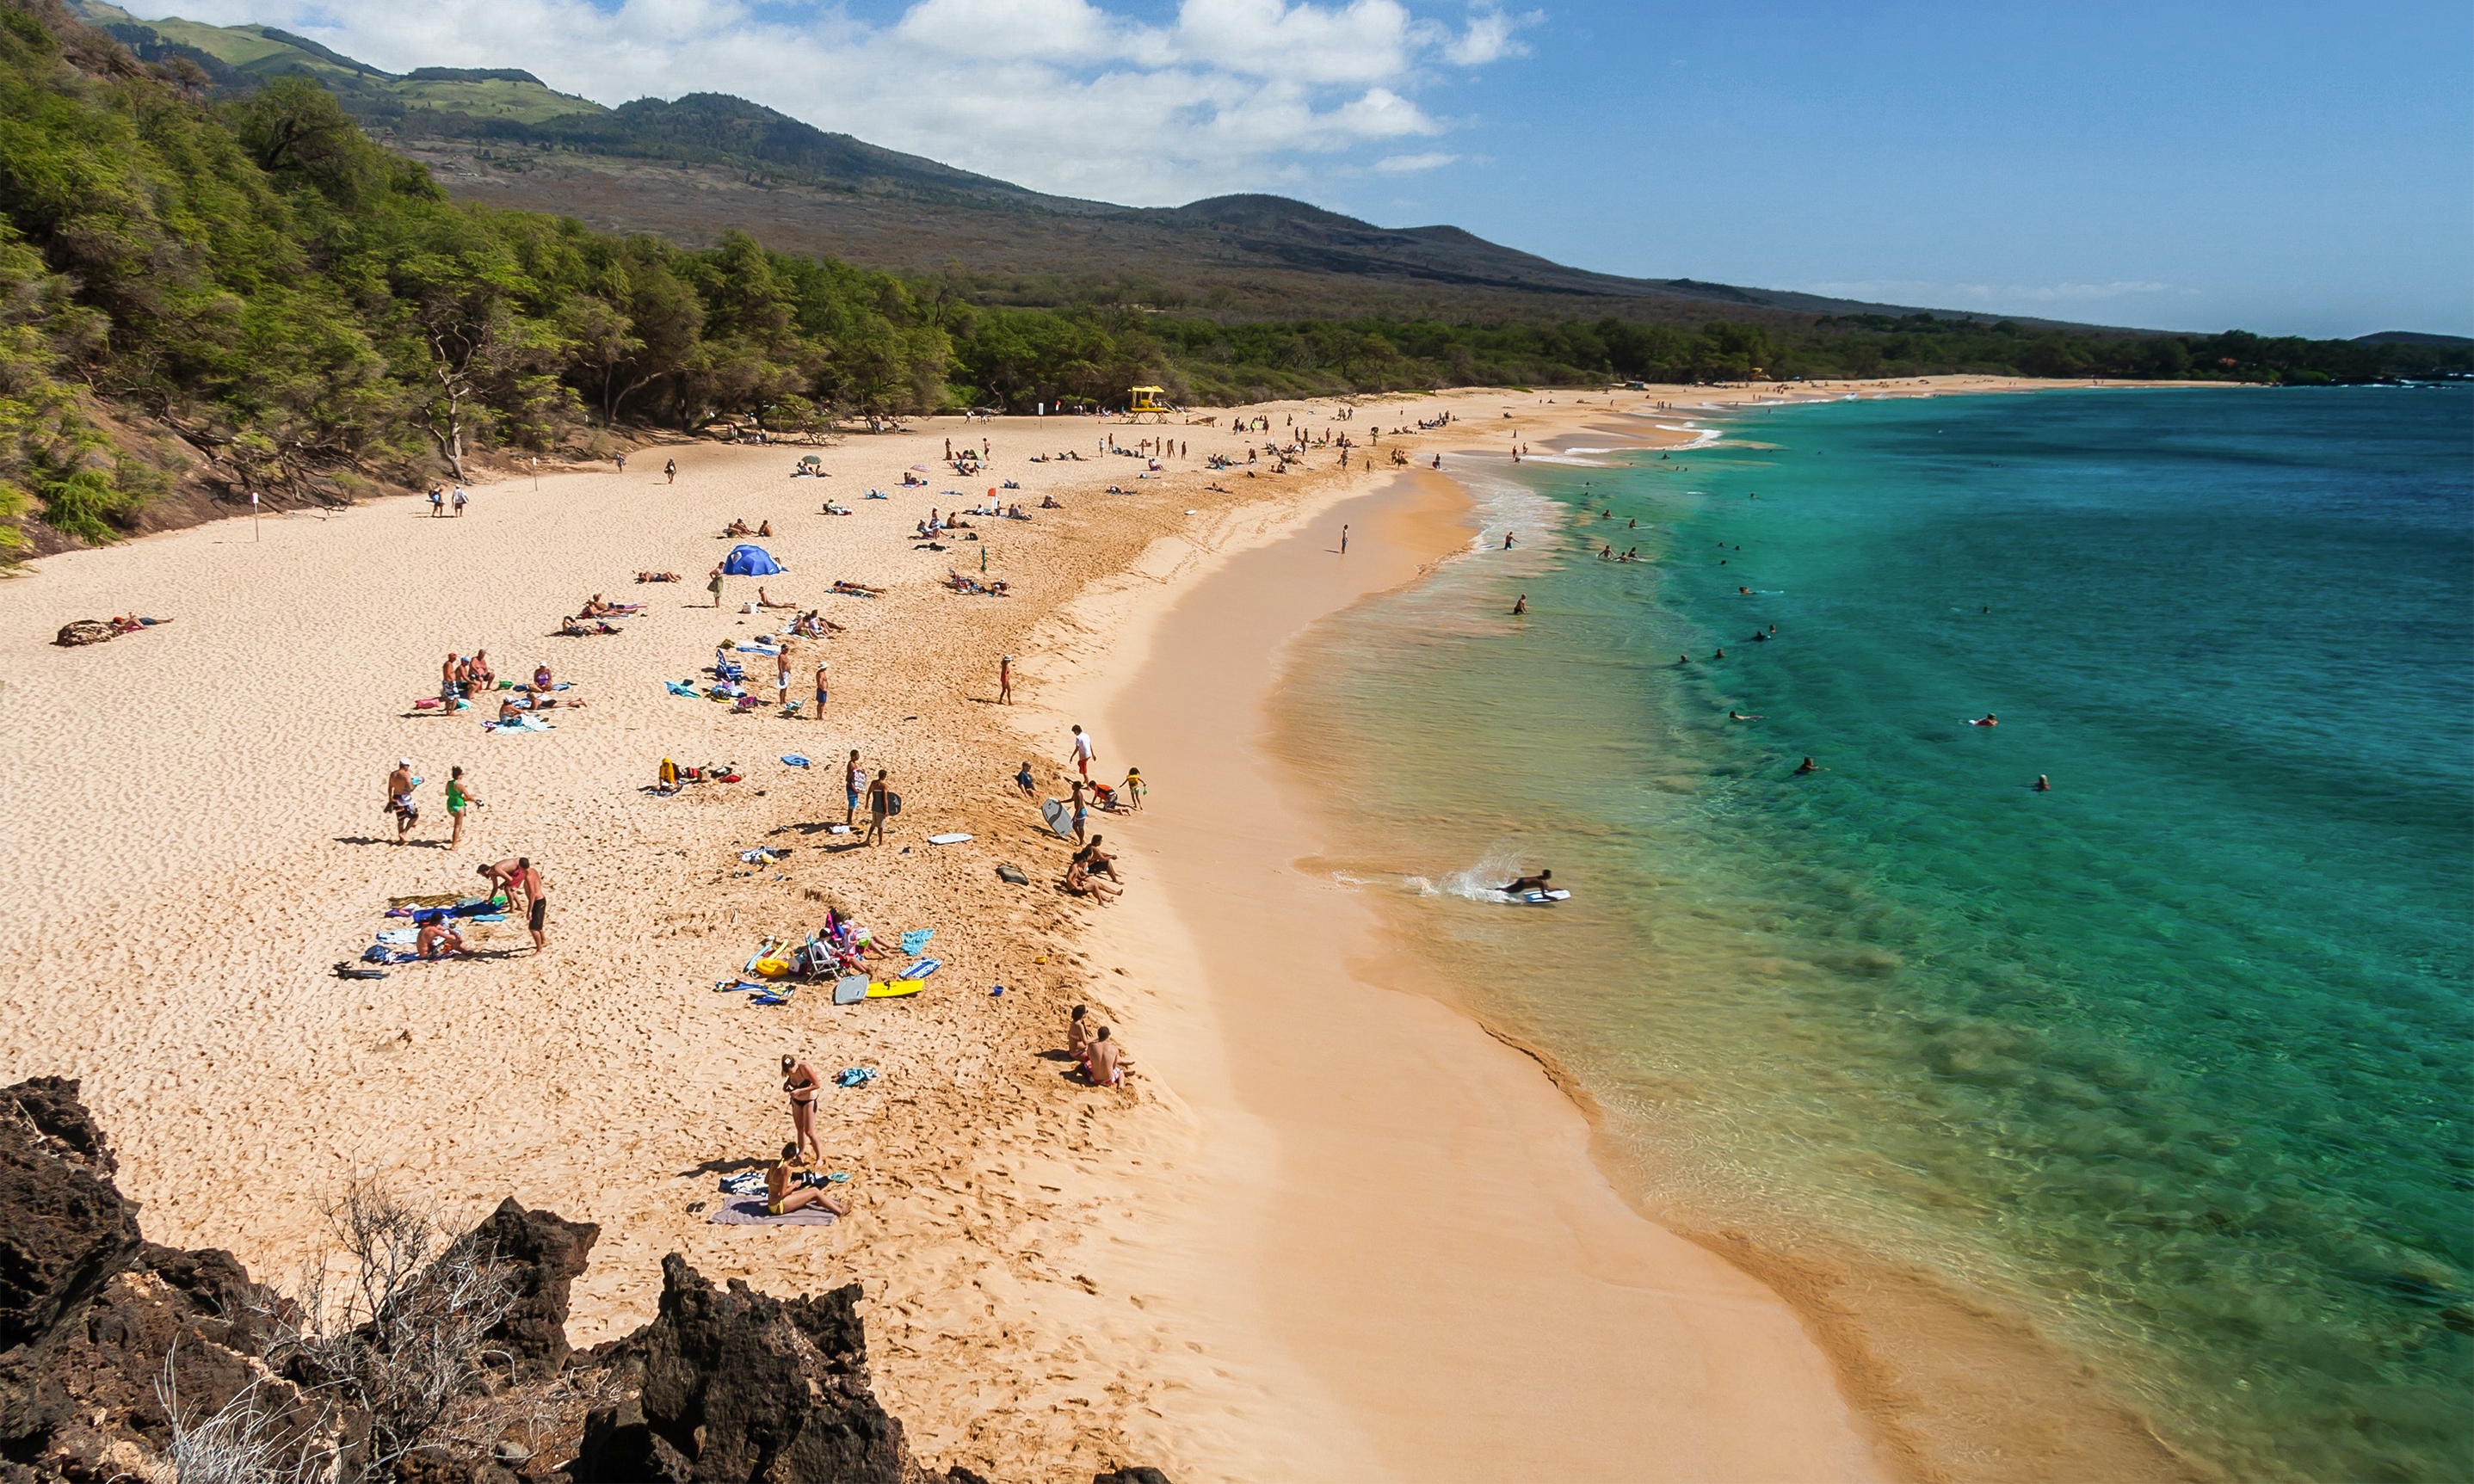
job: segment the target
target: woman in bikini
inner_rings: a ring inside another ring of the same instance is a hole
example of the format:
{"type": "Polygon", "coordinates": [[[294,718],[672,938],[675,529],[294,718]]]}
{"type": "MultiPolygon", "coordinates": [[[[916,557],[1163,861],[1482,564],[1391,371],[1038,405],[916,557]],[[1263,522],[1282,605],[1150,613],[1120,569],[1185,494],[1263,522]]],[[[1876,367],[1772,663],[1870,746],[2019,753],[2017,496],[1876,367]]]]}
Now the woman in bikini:
{"type": "Polygon", "coordinates": [[[813,1124],[814,1101],[823,1084],[815,1071],[802,1059],[786,1053],[781,1062],[785,1079],[783,1086],[790,1100],[796,1141],[787,1152],[794,1159],[804,1150],[814,1150],[816,1158],[822,1158],[813,1124]]]}
{"type": "Polygon", "coordinates": [[[784,1145],[781,1159],[767,1170],[766,1183],[768,1215],[779,1216],[808,1207],[818,1207],[838,1216],[848,1215],[848,1205],[815,1187],[793,1185],[802,1161],[798,1144],[784,1145]]]}

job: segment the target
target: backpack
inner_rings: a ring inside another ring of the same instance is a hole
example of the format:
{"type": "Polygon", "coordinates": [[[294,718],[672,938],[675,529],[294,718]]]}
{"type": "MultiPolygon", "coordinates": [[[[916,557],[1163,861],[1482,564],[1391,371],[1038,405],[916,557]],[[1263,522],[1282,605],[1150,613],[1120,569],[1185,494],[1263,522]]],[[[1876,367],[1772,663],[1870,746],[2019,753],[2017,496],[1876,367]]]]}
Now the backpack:
{"type": "Polygon", "coordinates": [[[898,816],[902,809],[902,800],[900,794],[887,791],[886,800],[888,815],[898,816]]]}

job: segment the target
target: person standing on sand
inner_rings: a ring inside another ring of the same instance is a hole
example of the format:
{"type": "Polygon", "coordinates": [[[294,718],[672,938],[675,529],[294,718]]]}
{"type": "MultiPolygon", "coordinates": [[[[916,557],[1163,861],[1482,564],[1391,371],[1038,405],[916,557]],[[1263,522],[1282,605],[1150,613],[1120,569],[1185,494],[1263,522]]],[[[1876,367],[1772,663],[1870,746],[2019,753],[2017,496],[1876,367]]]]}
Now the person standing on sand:
{"type": "Polygon", "coordinates": [[[1088,782],[1091,763],[1096,760],[1096,753],[1090,736],[1079,723],[1072,727],[1073,740],[1072,747],[1073,758],[1083,779],[1088,782]]]}
{"type": "Polygon", "coordinates": [[[866,775],[861,763],[859,751],[853,748],[849,753],[845,771],[846,792],[845,828],[854,825],[855,811],[866,787],[866,775]]]}
{"type": "Polygon", "coordinates": [[[776,656],[776,673],[777,707],[786,710],[789,706],[788,694],[791,665],[789,647],[787,642],[776,656]]]}
{"type": "Polygon", "coordinates": [[[396,815],[398,832],[395,843],[400,846],[405,842],[410,830],[417,822],[420,813],[412,796],[419,780],[411,774],[412,762],[408,757],[400,759],[399,764],[388,776],[385,786],[386,796],[385,811],[396,815]]]}
{"type": "Polygon", "coordinates": [[[1083,842],[1087,817],[1086,783],[1077,778],[1072,784],[1071,797],[1071,814],[1073,834],[1079,845],[1083,842]]]}
{"type": "MultiPolygon", "coordinates": [[[[1348,543],[1348,524],[1345,522],[1342,528],[1340,539],[1339,553],[1344,556],[1346,554],[1348,543]]],[[[1345,454],[1344,456],[1344,468],[1345,467],[1345,454]]]]}
{"type": "Polygon", "coordinates": [[[1000,687],[999,704],[1009,706],[1013,704],[1010,667],[1012,658],[1010,655],[1001,656],[1000,664],[1000,687]]]}
{"type": "Polygon", "coordinates": [[[713,607],[718,609],[722,603],[724,588],[724,574],[720,565],[716,564],[710,574],[708,588],[713,596],[713,607]]]}
{"type": "Polygon", "coordinates": [[[865,838],[867,844],[876,845],[883,843],[885,822],[891,810],[887,770],[880,769],[868,786],[867,802],[872,817],[865,838]]]}
{"type": "Polygon", "coordinates": [[[677,471],[676,460],[673,458],[667,461],[665,466],[666,483],[674,484],[677,471]]]}
{"type": "Polygon", "coordinates": [[[795,1142],[786,1153],[786,1158],[796,1159],[814,1151],[813,1158],[821,1161],[821,1150],[814,1132],[814,1104],[824,1083],[815,1071],[804,1059],[786,1053],[781,1059],[784,1090],[789,1097],[795,1142]]]}
{"type": "Polygon", "coordinates": [[[814,673],[815,706],[815,720],[822,721],[829,699],[828,682],[829,662],[819,660],[814,673]]]}
{"type": "Polygon", "coordinates": [[[511,883],[526,897],[528,928],[537,953],[546,951],[546,895],[542,874],[530,864],[528,857],[519,857],[511,883]]]}
{"type": "Polygon", "coordinates": [[[480,806],[484,802],[470,794],[467,786],[463,781],[464,770],[460,765],[451,768],[449,780],[447,785],[447,807],[450,816],[451,833],[449,845],[450,850],[459,849],[464,817],[470,808],[480,806]]]}
{"type": "Polygon", "coordinates": [[[623,475],[626,464],[626,454],[623,450],[615,455],[616,470],[623,475]]]}

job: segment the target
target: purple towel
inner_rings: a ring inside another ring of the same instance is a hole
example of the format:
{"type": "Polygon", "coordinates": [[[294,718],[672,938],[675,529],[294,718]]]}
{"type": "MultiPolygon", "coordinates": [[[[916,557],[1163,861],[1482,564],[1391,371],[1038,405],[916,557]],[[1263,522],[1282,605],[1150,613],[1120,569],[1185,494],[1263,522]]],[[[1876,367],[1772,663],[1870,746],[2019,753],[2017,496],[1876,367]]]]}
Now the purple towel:
{"type": "Polygon", "coordinates": [[[713,1211],[709,1218],[709,1224],[744,1225],[832,1225],[837,1218],[834,1213],[817,1206],[803,1207],[781,1215],[770,1214],[765,1197],[733,1199],[713,1211]]]}

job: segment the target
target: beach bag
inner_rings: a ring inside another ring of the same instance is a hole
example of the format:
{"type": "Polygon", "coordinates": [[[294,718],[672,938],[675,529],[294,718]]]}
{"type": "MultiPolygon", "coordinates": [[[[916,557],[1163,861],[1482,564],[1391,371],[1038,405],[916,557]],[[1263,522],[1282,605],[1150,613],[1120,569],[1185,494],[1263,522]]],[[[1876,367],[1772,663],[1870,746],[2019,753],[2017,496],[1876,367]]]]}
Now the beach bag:
{"type": "Polygon", "coordinates": [[[898,816],[902,810],[902,800],[900,794],[887,792],[886,799],[888,815],[898,816]]]}

